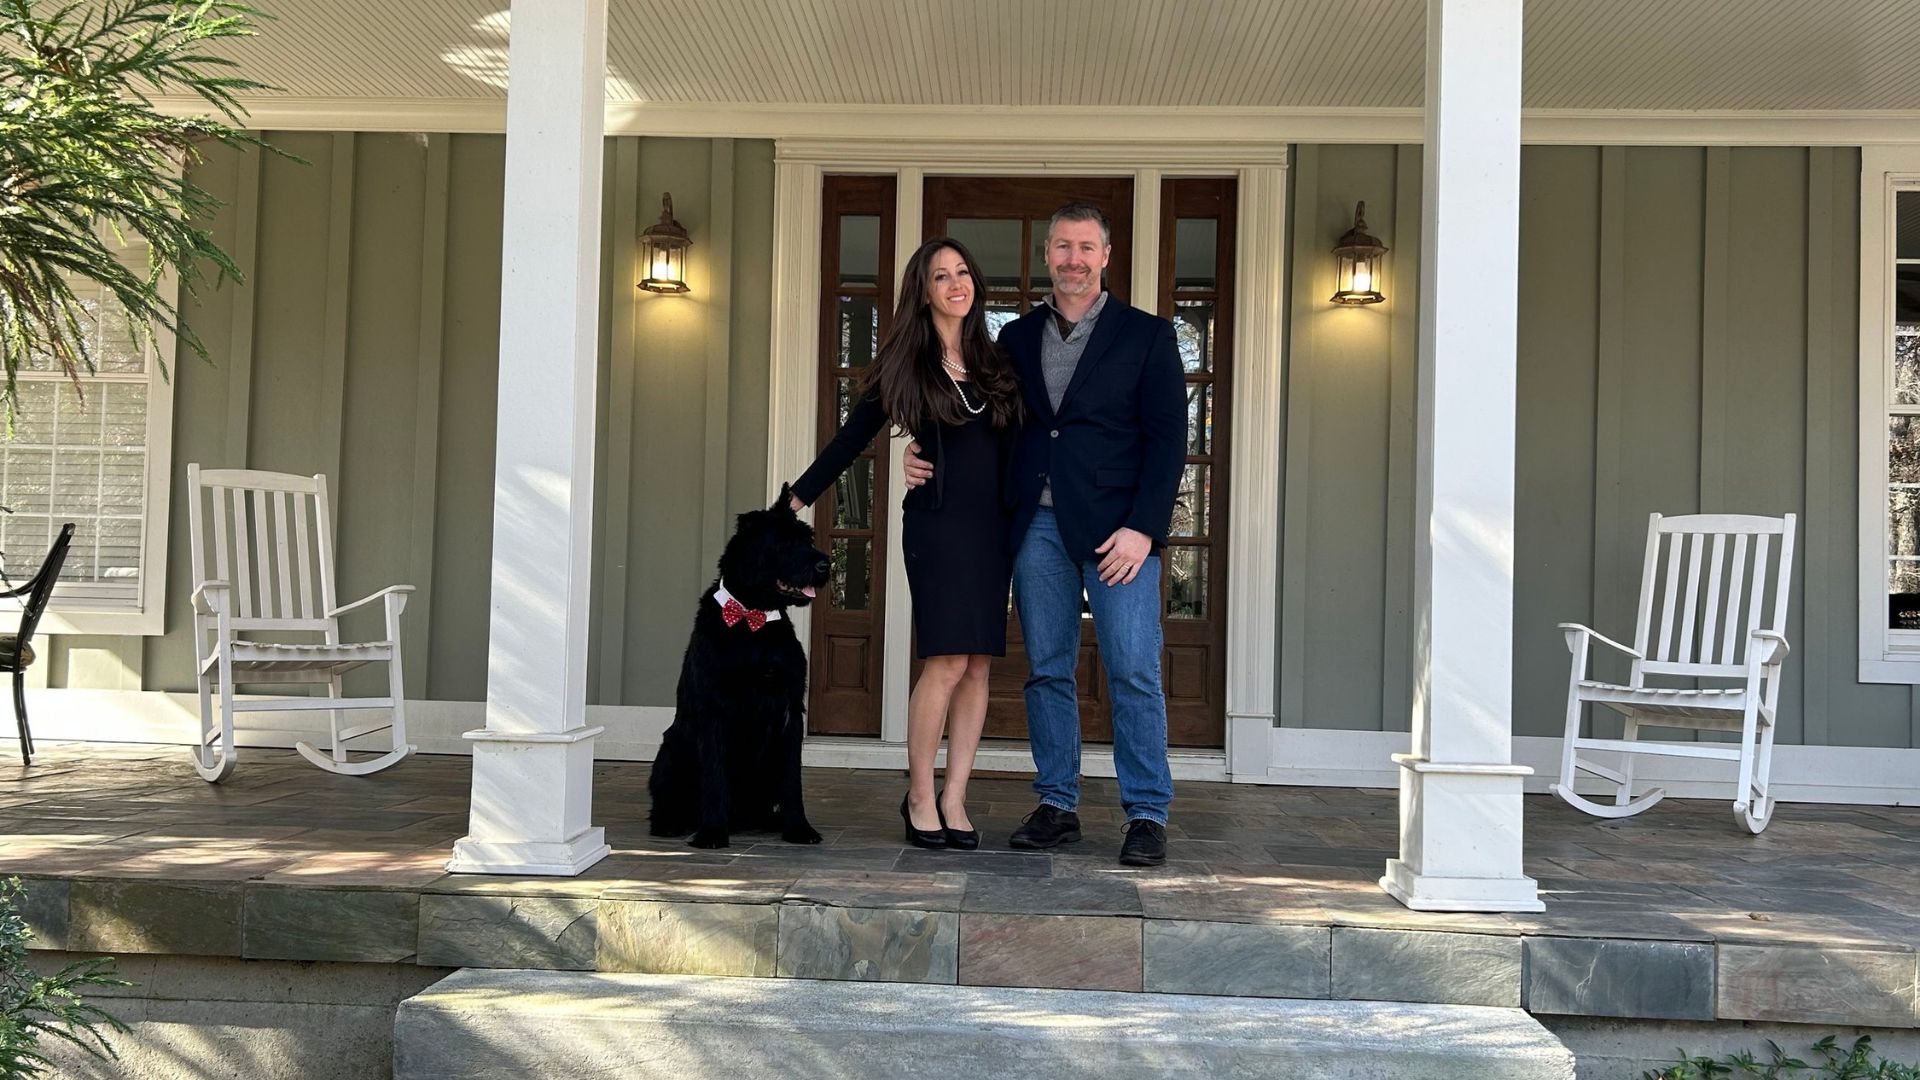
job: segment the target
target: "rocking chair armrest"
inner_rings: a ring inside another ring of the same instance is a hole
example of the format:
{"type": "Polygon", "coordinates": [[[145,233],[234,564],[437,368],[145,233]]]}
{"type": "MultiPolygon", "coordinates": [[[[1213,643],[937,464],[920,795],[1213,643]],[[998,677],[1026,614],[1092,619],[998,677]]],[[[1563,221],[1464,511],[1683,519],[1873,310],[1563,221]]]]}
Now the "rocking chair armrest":
{"type": "Polygon", "coordinates": [[[192,593],[192,604],[196,613],[206,615],[220,614],[225,609],[230,586],[228,582],[222,580],[204,581],[192,593]]]}
{"type": "Polygon", "coordinates": [[[1758,663],[1765,665],[1781,662],[1791,653],[1791,647],[1783,635],[1776,631],[1757,629],[1750,632],[1750,636],[1756,643],[1765,642],[1769,646],[1764,656],[1758,654],[1758,649],[1752,652],[1758,663]]]}
{"type": "Polygon", "coordinates": [[[1574,648],[1571,635],[1577,632],[1637,659],[1646,659],[1640,651],[1613,640],[1585,625],[1576,623],[1560,623],[1557,628],[1568,633],[1570,652],[1574,648]]]}
{"type": "Polygon", "coordinates": [[[326,618],[332,618],[390,595],[409,595],[415,591],[415,587],[411,585],[397,585],[388,587],[354,601],[328,610],[326,614],[326,618]]]}

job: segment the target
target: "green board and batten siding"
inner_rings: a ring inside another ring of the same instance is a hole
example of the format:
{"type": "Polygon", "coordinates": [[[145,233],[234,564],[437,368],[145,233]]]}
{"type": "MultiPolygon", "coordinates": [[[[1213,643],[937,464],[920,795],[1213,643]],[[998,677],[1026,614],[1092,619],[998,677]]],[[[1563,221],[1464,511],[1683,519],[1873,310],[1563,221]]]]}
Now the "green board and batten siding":
{"type": "MultiPolygon", "coordinates": [[[[1706,511],[1801,515],[1790,634],[1795,650],[1783,688],[1780,740],[1793,743],[1912,747],[1917,699],[1909,688],[1856,682],[1858,152],[1843,148],[1531,147],[1523,152],[1516,491],[1515,734],[1558,736],[1562,722],[1568,656],[1555,623],[1578,620],[1630,640],[1648,514],[1706,511]]],[[[1300,146],[1293,173],[1294,264],[1284,473],[1279,695],[1284,726],[1398,731],[1407,728],[1409,553],[1401,521],[1410,509],[1413,420],[1407,397],[1418,337],[1410,328],[1418,285],[1420,147],[1300,146]],[[1375,232],[1389,244],[1390,302],[1357,312],[1330,306],[1331,247],[1363,198],[1375,232]]]]}
{"type": "MultiPolygon", "coordinates": [[[[1646,513],[1703,510],[1802,514],[1782,741],[1910,747],[1920,706],[1911,690],[1855,682],[1857,153],[1847,149],[1530,147],[1523,153],[1516,561],[1515,732],[1558,734],[1567,657],[1554,623],[1572,619],[1630,634],[1646,513]]],[[[336,473],[343,597],[397,580],[425,586],[408,613],[412,694],[464,701],[484,696],[503,142],[496,136],[286,133],[272,139],[311,164],[219,153],[195,175],[227,204],[214,222],[220,241],[251,271],[252,287],[212,291],[188,315],[217,362],[185,361],[176,374],[176,477],[188,462],[336,473]]],[[[732,514],[764,498],[773,204],[772,144],[763,141],[621,138],[607,144],[604,260],[591,699],[600,703],[669,704],[686,619],[732,514]],[[695,239],[690,298],[633,298],[634,234],[657,217],[663,189],[695,239]]],[[[1284,413],[1278,703],[1287,726],[1396,731],[1407,727],[1421,160],[1418,146],[1300,146],[1292,168],[1292,315],[1284,413]],[[1388,242],[1389,303],[1360,311],[1329,306],[1330,248],[1363,198],[1373,230],[1388,242]]],[[[184,505],[174,507],[165,638],[62,638],[46,671],[54,685],[190,689],[184,505]]]]}
{"type": "MultiPolygon", "coordinates": [[[[48,670],[50,684],[183,691],[192,687],[184,470],[188,461],[334,476],[341,599],[399,581],[422,587],[407,610],[409,696],[458,701],[484,698],[496,388],[503,140],[497,136],[269,132],[268,140],[308,163],[219,151],[193,170],[194,178],[226,204],[213,223],[218,240],[249,272],[249,287],[209,290],[186,316],[213,353],[212,365],[187,357],[175,370],[175,498],[169,550],[166,636],[57,638],[48,670]]],[[[654,705],[670,701],[688,612],[713,563],[702,525],[763,502],[772,213],[772,144],[764,141],[616,138],[607,143],[599,460],[596,464],[596,596],[590,701],[654,705]],[[636,230],[657,219],[663,189],[695,241],[691,296],[633,301],[636,230]],[[750,299],[730,303],[736,286],[750,299]]],[[[348,632],[377,633],[377,616],[348,632]]]]}

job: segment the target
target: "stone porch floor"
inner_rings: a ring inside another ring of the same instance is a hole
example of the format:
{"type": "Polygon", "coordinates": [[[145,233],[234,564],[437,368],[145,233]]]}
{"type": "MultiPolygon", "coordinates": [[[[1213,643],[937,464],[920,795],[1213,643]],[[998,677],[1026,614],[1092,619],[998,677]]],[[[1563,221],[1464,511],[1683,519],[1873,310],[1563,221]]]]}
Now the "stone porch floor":
{"type": "Polygon", "coordinates": [[[1916,944],[1920,944],[1920,809],[1786,804],[1763,837],[1737,831],[1726,803],[1670,800],[1635,821],[1596,822],[1545,796],[1527,798],[1527,871],[1539,880],[1548,911],[1528,917],[1407,912],[1374,884],[1397,839],[1393,792],[1182,783],[1173,813],[1170,864],[1147,872],[1118,867],[1119,811],[1112,781],[1090,780],[1082,813],[1087,839],[1057,855],[1008,852],[1003,840],[1032,804],[1025,779],[977,779],[972,810],[985,846],[976,854],[903,848],[896,810],[903,779],[893,772],[809,770],[809,814],[828,842],[810,849],[747,833],[726,851],[704,852],[644,836],[646,765],[606,762],[596,768],[596,815],[616,853],[577,879],[447,876],[440,866],[465,825],[469,759],[423,755],[371,778],[331,777],[285,751],[247,750],[232,779],[212,787],[195,778],[182,747],[44,743],[36,766],[0,765],[0,872],[27,879],[27,916],[42,948],[89,952],[879,980],[1521,1006],[1535,1013],[1661,1019],[1747,1019],[1872,1026],[1916,1027],[1916,944]]]}

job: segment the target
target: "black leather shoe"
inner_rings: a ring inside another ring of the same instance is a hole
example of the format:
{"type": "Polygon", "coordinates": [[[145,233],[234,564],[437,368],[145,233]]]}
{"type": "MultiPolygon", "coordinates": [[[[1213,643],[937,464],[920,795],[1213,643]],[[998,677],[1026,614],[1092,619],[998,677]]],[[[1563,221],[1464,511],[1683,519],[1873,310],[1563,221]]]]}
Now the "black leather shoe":
{"type": "Polygon", "coordinates": [[[1165,863],[1167,846],[1165,827],[1148,819],[1136,819],[1128,823],[1119,858],[1121,864],[1131,866],[1157,866],[1165,863]]]}
{"type": "Polygon", "coordinates": [[[979,845],[979,835],[977,830],[959,830],[946,826],[944,813],[939,810],[939,800],[937,796],[936,801],[936,812],[939,814],[946,847],[958,850],[976,850],[979,845]]]}
{"type": "Polygon", "coordinates": [[[915,847],[931,849],[944,849],[947,845],[944,829],[922,830],[915,827],[912,822],[909,809],[909,797],[904,794],[900,811],[905,827],[905,841],[915,847]]]}
{"type": "Polygon", "coordinates": [[[1023,819],[1023,825],[1013,833],[1009,840],[1009,847],[1026,850],[1041,850],[1054,848],[1064,843],[1078,842],[1081,838],[1080,824],[1076,812],[1062,810],[1047,804],[1043,804],[1023,819]]]}

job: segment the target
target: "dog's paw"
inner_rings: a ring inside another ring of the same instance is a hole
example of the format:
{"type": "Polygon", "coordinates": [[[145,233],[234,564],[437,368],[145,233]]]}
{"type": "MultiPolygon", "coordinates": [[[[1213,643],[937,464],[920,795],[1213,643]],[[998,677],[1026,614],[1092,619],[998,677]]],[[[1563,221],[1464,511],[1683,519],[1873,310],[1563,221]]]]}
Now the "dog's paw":
{"type": "Polygon", "coordinates": [[[785,842],[792,844],[815,845],[822,843],[823,837],[808,824],[803,823],[795,827],[789,828],[783,831],[782,838],[785,842]]]}
{"type": "Polygon", "coordinates": [[[711,849],[726,848],[730,846],[730,838],[728,832],[722,829],[701,829],[693,834],[689,842],[694,848],[711,849]]]}

